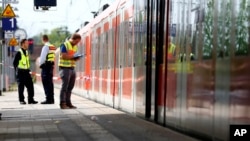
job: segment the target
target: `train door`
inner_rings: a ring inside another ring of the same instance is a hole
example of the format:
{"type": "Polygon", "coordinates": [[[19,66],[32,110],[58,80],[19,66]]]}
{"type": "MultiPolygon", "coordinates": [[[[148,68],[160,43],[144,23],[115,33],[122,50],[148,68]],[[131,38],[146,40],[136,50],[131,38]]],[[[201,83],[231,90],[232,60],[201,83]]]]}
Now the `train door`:
{"type": "Polygon", "coordinates": [[[111,105],[109,106],[113,106],[113,93],[112,89],[114,84],[112,81],[113,81],[112,78],[114,76],[113,73],[114,57],[114,26],[112,22],[113,18],[114,18],[114,14],[109,15],[110,19],[109,17],[108,25],[105,25],[109,27],[108,34],[108,78],[107,76],[108,85],[107,85],[108,87],[106,100],[106,104],[111,105]]]}
{"type": "Polygon", "coordinates": [[[238,1],[232,1],[228,0],[224,1],[220,0],[214,2],[214,6],[209,7],[209,10],[214,11],[215,14],[213,23],[209,23],[214,25],[213,35],[214,39],[213,41],[214,47],[214,53],[213,58],[217,59],[216,60],[215,73],[215,81],[214,114],[214,129],[213,136],[220,139],[225,140],[229,140],[229,124],[249,124],[249,117],[248,113],[249,105],[249,85],[247,85],[249,82],[249,70],[250,66],[248,61],[249,57],[249,17],[250,0],[238,1]],[[235,123],[236,120],[239,123],[235,123]],[[246,26],[248,22],[248,27],[246,26]]]}
{"type": "Polygon", "coordinates": [[[134,35],[130,27],[130,25],[133,25],[132,15],[133,11],[133,5],[129,3],[127,3],[124,7],[122,11],[122,15],[121,29],[121,33],[123,33],[119,36],[122,38],[120,46],[123,49],[119,50],[121,51],[120,59],[121,67],[121,108],[132,113],[133,111],[134,113],[134,98],[132,94],[133,86],[133,74],[134,69],[132,61],[133,61],[133,55],[132,57],[133,51],[133,46],[132,42],[134,37],[134,35]]]}
{"type": "Polygon", "coordinates": [[[108,104],[110,99],[109,94],[109,87],[110,82],[108,78],[109,78],[109,61],[110,51],[109,51],[110,49],[109,44],[110,46],[109,41],[109,19],[107,16],[107,20],[104,21],[103,26],[103,45],[104,51],[103,49],[103,54],[102,54],[104,58],[103,61],[104,59],[104,64],[102,74],[102,89],[101,91],[104,96],[103,103],[108,104]]]}
{"type": "Polygon", "coordinates": [[[85,44],[85,49],[84,53],[86,54],[85,60],[84,58],[85,64],[85,70],[84,74],[85,78],[84,80],[85,84],[85,86],[84,86],[87,92],[86,95],[87,93],[86,97],[90,96],[89,95],[89,91],[91,90],[91,77],[90,79],[91,73],[91,58],[92,60],[91,55],[91,34],[87,33],[83,35],[85,41],[84,46],[85,44]]]}
{"type": "Polygon", "coordinates": [[[131,23],[129,30],[130,29],[133,33],[134,31],[134,38],[133,42],[134,44],[133,53],[134,57],[133,61],[134,69],[134,83],[133,87],[134,87],[133,95],[135,99],[135,107],[136,115],[144,117],[145,115],[145,104],[146,82],[145,84],[146,78],[146,68],[145,64],[147,56],[147,43],[146,45],[147,37],[147,17],[146,19],[147,12],[145,8],[148,1],[136,0],[134,2],[134,8],[137,10],[134,10],[134,20],[133,18],[134,24],[131,23]]]}
{"type": "Polygon", "coordinates": [[[97,100],[98,101],[102,103],[104,103],[104,96],[103,89],[107,88],[105,86],[104,80],[105,81],[103,78],[104,77],[103,72],[105,72],[105,58],[104,54],[106,50],[105,45],[104,39],[105,35],[103,31],[103,21],[100,21],[97,26],[98,26],[97,31],[96,30],[98,37],[98,48],[99,52],[98,56],[100,57],[98,57],[99,61],[98,59],[99,64],[98,69],[98,76],[99,76],[98,80],[99,86],[97,100]]]}
{"type": "Polygon", "coordinates": [[[165,87],[163,86],[164,80],[164,72],[163,74],[164,68],[164,47],[165,49],[164,41],[165,35],[164,37],[164,32],[167,32],[163,25],[166,25],[164,21],[165,11],[165,1],[157,0],[156,1],[152,0],[148,0],[147,3],[147,33],[146,60],[146,84],[145,111],[145,117],[159,123],[161,116],[162,118],[164,102],[162,102],[162,99],[163,91],[165,87]]]}
{"type": "MultiPolygon", "coordinates": [[[[166,98],[174,96],[173,110],[169,111],[166,111],[166,122],[169,122],[178,128],[183,129],[188,129],[201,132],[208,135],[211,135],[213,131],[213,113],[214,108],[213,104],[215,85],[215,61],[211,59],[204,60],[202,56],[204,55],[202,48],[206,41],[204,34],[205,9],[208,4],[206,0],[196,0],[192,1],[188,0],[180,0],[178,1],[172,0],[171,3],[170,21],[171,25],[170,30],[173,30],[170,35],[171,45],[168,47],[174,46],[174,62],[171,62],[171,59],[168,59],[168,67],[169,65],[168,77],[173,80],[176,85],[168,84],[168,88],[174,87],[173,92],[168,92],[166,98]],[[172,32],[176,30],[176,33],[172,32]]],[[[169,106],[168,102],[172,102],[167,100],[167,106],[169,106]]],[[[168,52],[172,52],[171,48],[168,52]]]]}
{"type": "Polygon", "coordinates": [[[113,56],[113,66],[111,72],[111,85],[110,85],[112,97],[112,101],[113,107],[118,108],[119,110],[120,106],[120,98],[121,92],[120,87],[121,89],[120,77],[121,79],[120,70],[120,61],[119,63],[120,57],[119,58],[120,52],[119,42],[120,38],[120,23],[121,19],[120,13],[121,15],[121,10],[119,9],[117,9],[116,13],[115,13],[113,18],[112,19],[112,36],[113,42],[112,40],[113,48],[112,54],[113,56]]]}
{"type": "Polygon", "coordinates": [[[166,124],[182,130],[187,129],[198,131],[202,131],[207,134],[211,134],[213,129],[213,106],[215,75],[214,71],[215,63],[212,59],[203,61],[201,56],[203,55],[202,49],[204,42],[203,32],[204,16],[204,9],[207,4],[207,2],[203,0],[196,0],[192,1],[188,0],[170,0],[165,3],[166,7],[164,12],[167,13],[165,19],[166,23],[165,38],[164,44],[168,48],[164,48],[164,57],[166,61],[163,63],[165,67],[159,67],[160,73],[164,77],[163,81],[159,79],[160,84],[159,90],[157,116],[158,114],[157,120],[166,124]]]}
{"type": "Polygon", "coordinates": [[[90,95],[92,99],[99,101],[100,99],[100,87],[101,83],[100,81],[101,75],[102,63],[101,59],[102,61],[103,56],[100,55],[101,51],[101,40],[102,42],[101,33],[101,24],[99,23],[95,25],[93,32],[92,45],[93,59],[91,60],[93,65],[92,66],[92,85],[92,89],[93,93],[90,95]]]}
{"type": "Polygon", "coordinates": [[[158,37],[156,31],[159,28],[157,22],[157,18],[158,14],[156,10],[159,3],[159,1],[149,0],[147,2],[147,34],[146,57],[146,63],[145,61],[146,69],[146,87],[145,106],[145,117],[148,119],[154,119],[155,107],[155,90],[156,90],[155,86],[155,82],[157,82],[156,77],[156,48],[157,48],[156,44],[158,41],[158,37]]]}
{"type": "MultiPolygon", "coordinates": [[[[178,36],[178,27],[185,27],[177,22],[174,23],[172,18],[180,19],[176,13],[174,13],[174,9],[173,5],[174,1],[160,1],[158,0],[156,4],[156,37],[157,35],[156,42],[156,64],[155,69],[156,67],[155,80],[155,95],[154,102],[155,100],[154,113],[155,111],[154,118],[155,121],[164,125],[168,124],[168,125],[179,128],[177,125],[180,125],[181,118],[185,116],[181,114],[182,108],[182,92],[178,90],[185,86],[182,84],[177,83],[183,83],[186,81],[185,74],[182,74],[187,70],[182,70],[183,63],[178,60],[177,54],[180,53],[180,48],[178,44],[178,39],[184,38],[185,34],[180,38],[178,36]]],[[[184,28],[180,34],[186,33],[184,28]]],[[[178,1],[179,4],[183,2],[178,1]]],[[[184,50],[181,52],[184,54],[184,50]]]]}
{"type": "Polygon", "coordinates": [[[119,39],[117,40],[118,44],[117,48],[118,58],[118,68],[119,72],[118,83],[119,87],[118,85],[119,90],[118,97],[118,105],[119,105],[118,107],[122,109],[123,94],[123,90],[122,88],[124,87],[122,87],[124,79],[123,81],[124,66],[125,67],[123,63],[124,55],[124,37],[125,39],[124,32],[125,32],[124,29],[124,17],[123,13],[124,11],[124,7],[120,7],[118,11],[119,19],[119,24],[117,26],[118,33],[119,35],[119,39]]]}
{"type": "Polygon", "coordinates": [[[98,55],[98,46],[97,48],[98,40],[96,30],[96,28],[94,28],[92,34],[91,41],[91,45],[92,49],[91,47],[92,57],[91,61],[92,75],[91,73],[92,79],[92,92],[93,92],[90,96],[90,98],[96,100],[97,94],[97,90],[99,86],[97,85],[99,85],[98,78],[98,68],[97,70],[98,66],[98,60],[99,62],[98,55]]]}
{"type": "Polygon", "coordinates": [[[109,63],[110,69],[110,90],[111,106],[115,107],[115,98],[118,94],[118,91],[116,78],[118,77],[118,73],[116,68],[117,58],[116,48],[117,44],[116,42],[118,37],[117,36],[117,30],[116,23],[117,25],[116,18],[117,20],[116,13],[113,13],[111,17],[111,23],[112,23],[111,27],[112,27],[110,31],[110,55],[111,53],[109,60],[110,58],[110,65],[109,63]]]}
{"type": "MultiPolygon", "coordinates": [[[[173,101],[167,100],[167,105],[172,106],[173,110],[166,112],[166,115],[170,113],[171,117],[166,117],[167,121],[165,122],[172,122],[177,128],[181,128],[186,127],[186,122],[185,122],[188,117],[186,110],[187,106],[187,100],[188,96],[191,92],[193,71],[192,65],[193,67],[192,44],[192,40],[193,20],[191,15],[192,9],[201,4],[202,3],[196,1],[184,0],[176,1],[172,0],[170,4],[171,4],[170,21],[170,33],[168,39],[168,67],[169,65],[168,72],[168,76],[170,80],[168,83],[169,87],[168,88],[173,91],[168,91],[167,98],[173,99],[173,101]],[[170,83],[173,82],[173,84],[170,83]]],[[[192,116],[195,114],[189,114],[192,116]]]]}

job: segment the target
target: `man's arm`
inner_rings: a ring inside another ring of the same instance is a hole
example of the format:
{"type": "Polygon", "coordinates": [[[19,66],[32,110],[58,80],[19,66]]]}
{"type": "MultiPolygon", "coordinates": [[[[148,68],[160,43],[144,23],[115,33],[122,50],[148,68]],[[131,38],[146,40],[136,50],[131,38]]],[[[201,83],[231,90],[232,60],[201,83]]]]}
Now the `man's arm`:
{"type": "Polygon", "coordinates": [[[43,46],[40,57],[40,63],[39,61],[40,66],[44,64],[46,60],[47,55],[49,52],[49,47],[45,45],[46,46],[43,46]]]}
{"type": "Polygon", "coordinates": [[[19,61],[21,58],[21,53],[18,51],[15,56],[13,63],[13,65],[16,71],[16,69],[19,63],[19,61]]]}
{"type": "Polygon", "coordinates": [[[70,60],[74,58],[74,54],[70,54],[69,51],[68,53],[66,47],[63,43],[60,47],[60,51],[61,53],[62,59],[66,59],[70,60]]]}

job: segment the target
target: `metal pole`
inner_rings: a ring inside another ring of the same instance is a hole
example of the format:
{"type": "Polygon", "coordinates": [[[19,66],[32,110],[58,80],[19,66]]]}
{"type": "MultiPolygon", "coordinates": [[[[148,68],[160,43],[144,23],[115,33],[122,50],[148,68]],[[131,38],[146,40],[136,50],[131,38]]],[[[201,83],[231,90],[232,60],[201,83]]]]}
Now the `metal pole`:
{"type": "MultiPolygon", "coordinates": [[[[2,40],[1,45],[1,49],[2,53],[1,60],[2,65],[1,66],[2,73],[1,74],[1,91],[5,91],[6,90],[5,85],[5,78],[4,80],[5,76],[5,66],[4,68],[5,62],[4,60],[5,56],[5,41],[4,32],[2,28],[1,33],[1,42],[2,40]]],[[[5,0],[2,0],[2,10],[6,9],[5,8],[5,0]]]]}
{"type": "MultiPolygon", "coordinates": [[[[3,63],[2,59],[3,61],[3,50],[4,38],[4,34],[3,36],[4,32],[1,27],[0,33],[0,37],[1,43],[0,42],[1,52],[1,56],[0,60],[1,58],[0,63],[3,63]]],[[[1,70],[0,86],[0,95],[2,95],[3,81],[3,73],[2,72],[3,68],[3,64],[0,64],[1,68],[0,70],[1,70]]],[[[4,4],[5,0],[2,0],[2,12],[4,9],[4,4]]]]}

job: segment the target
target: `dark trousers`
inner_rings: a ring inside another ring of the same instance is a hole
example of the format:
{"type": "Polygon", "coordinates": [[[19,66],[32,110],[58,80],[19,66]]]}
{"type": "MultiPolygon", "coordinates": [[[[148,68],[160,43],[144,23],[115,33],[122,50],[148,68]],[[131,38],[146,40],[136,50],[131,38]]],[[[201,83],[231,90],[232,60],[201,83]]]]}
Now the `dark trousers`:
{"type": "Polygon", "coordinates": [[[60,76],[62,80],[62,84],[60,94],[60,104],[64,103],[69,104],[71,104],[71,94],[72,90],[74,87],[76,78],[76,74],[74,69],[72,68],[60,68],[60,76]]]}
{"type": "Polygon", "coordinates": [[[54,102],[54,92],[53,77],[53,71],[54,65],[52,64],[47,64],[42,68],[41,75],[44,90],[46,97],[46,101],[50,102],[54,102]]]}
{"type": "Polygon", "coordinates": [[[32,78],[29,72],[29,70],[24,70],[18,69],[17,72],[17,79],[18,87],[19,101],[24,101],[25,97],[24,96],[24,87],[28,88],[27,89],[28,95],[28,101],[34,101],[33,96],[34,98],[34,88],[32,78]]]}

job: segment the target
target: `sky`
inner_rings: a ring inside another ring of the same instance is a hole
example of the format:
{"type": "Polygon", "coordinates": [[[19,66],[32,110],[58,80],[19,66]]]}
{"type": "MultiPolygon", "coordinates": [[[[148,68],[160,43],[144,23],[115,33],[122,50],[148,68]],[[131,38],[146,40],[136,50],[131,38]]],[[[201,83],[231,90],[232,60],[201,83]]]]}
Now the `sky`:
{"type": "Polygon", "coordinates": [[[79,28],[81,24],[85,22],[86,21],[90,21],[93,19],[93,15],[90,11],[96,11],[101,8],[101,6],[107,3],[107,4],[111,5],[115,0],[57,0],[57,7],[53,7],[48,11],[35,10],[34,5],[34,0],[12,0],[15,1],[19,1],[19,3],[17,4],[11,4],[11,5],[15,10],[17,8],[18,10],[13,12],[19,17],[16,17],[17,21],[17,25],[18,27],[26,30],[28,37],[32,37],[44,31],[44,29],[50,30],[58,27],[67,26],[69,31],[73,32],[79,28]]]}

